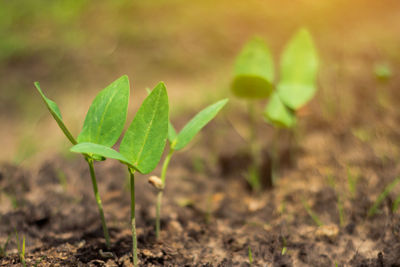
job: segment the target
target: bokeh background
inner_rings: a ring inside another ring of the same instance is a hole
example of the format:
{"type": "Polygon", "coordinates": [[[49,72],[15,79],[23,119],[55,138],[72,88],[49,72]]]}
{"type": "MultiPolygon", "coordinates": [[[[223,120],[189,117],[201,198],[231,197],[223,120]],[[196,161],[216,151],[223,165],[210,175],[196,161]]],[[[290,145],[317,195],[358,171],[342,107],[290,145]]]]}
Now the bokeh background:
{"type": "MultiPolygon", "coordinates": [[[[299,27],[306,26],[312,33],[321,58],[321,70],[319,76],[319,92],[312,104],[311,112],[320,112],[331,122],[344,125],[348,122],[357,126],[357,117],[358,113],[367,112],[376,103],[368,92],[376,90],[381,86],[374,74],[374,67],[383,63],[391,69],[393,76],[385,86],[391,88],[400,83],[397,73],[400,63],[400,2],[396,0],[334,0],[330,1],[312,0],[282,0],[212,1],[156,0],[138,1],[116,0],[112,1],[66,0],[53,1],[43,0],[0,0],[0,160],[21,164],[30,164],[54,153],[64,153],[67,157],[69,144],[53,121],[33,86],[33,81],[39,81],[46,94],[59,104],[65,121],[75,135],[79,132],[88,108],[96,93],[123,74],[128,74],[131,82],[131,99],[129,121],[146,94],[145,88],[154,86],[158,81],[164,80],[168,88],[173,118],[204,104],[219,98],[229,96],[229,84],[234,59],[244,43],[255,34],[265,39],[273,53],[276,65],[284,45],[290,37],[299,27]]],[[[233,101],[231,109],[241,105],[233,101]]]]}

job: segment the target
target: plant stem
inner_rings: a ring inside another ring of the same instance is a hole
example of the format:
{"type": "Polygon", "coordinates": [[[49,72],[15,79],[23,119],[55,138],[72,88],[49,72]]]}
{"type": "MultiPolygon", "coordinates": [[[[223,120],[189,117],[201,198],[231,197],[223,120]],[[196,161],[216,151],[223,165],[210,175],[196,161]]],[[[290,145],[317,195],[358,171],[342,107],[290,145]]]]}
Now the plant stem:
{"type": "Polygon", "coordinates": [[[133,248],[132,246],[133,263],[135,267],[138,266],[137,247],[136,225],[135,220],[135,181],[134,174],[135,170],[131,168],[128,168],[130,175],[130,180],[131,200],[131,224],[132,238],[133,248]]]}
{"type": "Polygon", "coordinates": [[[254,103],[248,100],[249,123],[250,123],[250,135],[249,139],[250,145],[250,150],[251,156],[254,158],[251,160],[255,161],[256,159],[256,120],[255,115],[256,117],[254,103]]]}
{"type": "Polygon", "coordinates": [[[110,238],[107,226],[106,225],[104,213],[102,204],[98,189],[97,182],[94,169],[93,160],[92,158],[88,157],[85,158],[88,163],[90,171],[91,178],[95,197],[98,207],[101,219],[102,225],[103,230],[107,248],[110,249],[111,245],[110,244],[110,238]]]}
{"type": "MultiPolygon", "coordinates": [[[[161,206],[162,202],[163,190],[160,190],[158,193],[157,197],[156,210],[156,238],[159,239],[160,229],[161,206]]],[[[161,178],[162,184],[162,188],[164,188],[165,187],[166,173],[170,160],[174,152],[174,149],[170,148],[170,150],[167,156],[164,161],[162,169],[161,178]]]]}
{"type": "Polygon", "coordinates": [[[255,103],[251,101],[247,101],[248,106],[249,118],[250,127],[249,146],[249,150],[251,158],[251,164],[249,168],[250,184],[253,190],[258,192],[261,188],[260,174],[259,167],[259,152],[257,147],[256,126],[256,118],[255,103]]]}

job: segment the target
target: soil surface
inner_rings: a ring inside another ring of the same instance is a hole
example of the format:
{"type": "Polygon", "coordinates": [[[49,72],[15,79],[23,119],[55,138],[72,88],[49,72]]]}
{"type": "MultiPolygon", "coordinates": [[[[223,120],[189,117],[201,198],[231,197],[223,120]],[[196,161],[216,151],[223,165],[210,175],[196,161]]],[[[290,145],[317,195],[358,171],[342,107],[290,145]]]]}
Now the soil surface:
{"type": "MultiPolygon", "coordinates": [[[[319,107],[313,102],[308,111],[302,111],[296,141],[289,143],[285,131],[278,133],[279,169],[275,186],[253,194],[244,179],[249,160],[245,153],[247,144],[237,130],[245,124],[247,117],[228,110],[208,126],[190,148],[173,156],[169,170],[163,202],[161,239],[155,240],[154,226],[156,190],[146,181],[148,177],[138,175],[136,180],[137,226],[140,263],[144,266],[250,266],[248,253],[251,249],[254,266],[400,266],[400,213],[391,209],[400,188],[395,188],[381,204],[376,215],[368,216],[368,211],[381,192],[399,173],[400,112],[394,108],[377,104],[370,112],[355,113],[339,124],[313,111],[319,107]],[[317,216],[321,225],[311,218],[307,208],[317,216]],[[361,128],[355,128],[354,121],[363,123],[361,128]],[[355,183],[354,190],[348,184],[355,183]]],[[[26,169],[3,163],[0,169],[1,201],[0,245],[10,237],[5,256],[0,258],[0,266],[18,266],[20,262],[17,250],[15,232],[26,239],[26,262],[31,266],[131,266],[131,238],[129,224],[130,203],[126,171],[117,161],[107,160],[95,165],[101,195],[112,241],[112,250],[106,250],[97,208],[95,203],[87,163],[81,158],[64,159],[54,155],[35,169],[26,169]]],[[[271,148],[274,130],[261,121],[258,129],[260,148],[271,148]]],[[[262,152],[263,167],[268,169],[269,153],[262,152]]],[[[399,100],[399,95],[389,90],[391,101],[399,100]]],[[[180,118],[182,123],[193,114],[180,118]]],[[[362,104],[363,99],[357,99],[354,104],[362,104]]],[[[366,91],[367,96],[375,91],[366,91]]]]}

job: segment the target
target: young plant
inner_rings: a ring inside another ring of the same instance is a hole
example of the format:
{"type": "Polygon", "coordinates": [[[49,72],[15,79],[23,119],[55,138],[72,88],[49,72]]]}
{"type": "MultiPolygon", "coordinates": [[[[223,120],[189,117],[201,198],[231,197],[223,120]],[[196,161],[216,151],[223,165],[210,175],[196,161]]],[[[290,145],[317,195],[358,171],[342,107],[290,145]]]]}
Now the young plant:
{"type": "Polygon", "coordinates": [[[248,258],[250,266],[252,266],[253,262],[253,260],[252,251],[250,246],[248,246],[248,258]]]}
{"type": "Polygon", "coordinates": [[[255,37],[246,44],[237,58],[234,67],[234,75],[231,87],[232,92],[235,96],[246,100],[249,114],[249,148],[248,148],[252,162],[248,170],[248,181],[254,190],[258,190],[261,186],[258,169],[260,164],[260,152],[257,144],[256,125],[257,120],[256,115],[256,109],[255,100],[266,99],[270,97],[274,90],[274,69],[272,56],[268,48],[261,38],[255,37]]]}
{"type": "Polygon", "coordinates": [[[7,247],[11,237],[11,234],[9,234],[6,241],[5,241],[4,245],[0,246],[0,258],[3,257],[5,257],[7,254],[6,249],[7,251],[7,247]]]}
{"type": "MultiPolygon", "coordinates": [[[[383,201],[390,193],[396,186],[399,182],[400,184],[400,177],[397,177],[396,179],[385,187],[383,191],[378,197],[375,201],[373,205],[368,211],[367,216],[370,217],[376,214],[378,211],[380,205],[383,201]]],[[[396,199],[395,204],[398,205],[396,202],[398,201],[396,199]]],[[[394,209],[393,207],[392,210],[394,209]]]]}
{"type": "MultiPolygon", "coordinates": [[[[90,142],[108,147],[112,147],[116,142],[121,134],[126,120],[129,97],[129,82],[128,77],[124,75],[112,83],[98,94],[92,103],[89,109],[84,122],[82,130],[76,140],[66,126],[63,121],[60,110],[56,103],[46,97],[42,91],[38,82],[35,82],[35,86],[42,97],[47,107],[61,129],[70,142],[74,145],[81,143],[90,142]]],[[[98,189],[96,177],[94,169],[94,161],[106,159],[100,155],[93,153],[81,153],[88,163],[95,197],[98,207],[107,248],[110,249],[110,239],[108,229],[106,225],[102,204],[98,189]]]]}
{"type": "Polygon", "coordinates": [[[127,166],[130,177],[131,209],[131,215],[130,219],[131,225],[133,246],[132,251],[134,265],[138,266],[135,209],[135,172],[146,174],[151,172],[157,165],[161,158],[166,142],[168,131],[169,109],[167,92],[164,83],[160,82],[152,91],[143,102],[126,132],[121,142],[119,152],[105,145],[88,142],[77,144],[71,148],[71,152],[94,155],[98,155],[105,158],[110,158],[118,160],[127,166]]]}
{"type": "Polygon", "coordinates": [[[229,99],[223,99],[207,107],[202,110],[191,119],[183,128],[178,134],[171,122],[169,122],[168,131],[168,139],[170,146],[168,154],[164,160],[162,168],[161,180],[154,177],[150,177],[149,182],[152,183],[158,190],[157,200],[156,207],[156,235],[157,239],[159,238],[160,228],[160,218],[163,190],[165,188],[166,174],[169,163],[174,152],[182,149],[195,137],[197,133],[211,121],[227,103],[229,99]]]}
{"type": "Polygon", "coordinates": [[[323,223],[318,216],[311,208],[304,198],[302,200],[302,204],[308,214],[312,219],[315,223],[316,225],[320,227],[323,226],[323,223]]]}
{"type": "MultiPolygon", "coordinates": [[[[318,58],[310,33],[305,29],[300,29],[289,42],[283,52],[280,63],[280,80],[275,84],[273,79],[274,77],[274,70],[272,58],[268,49],[264,43],[258,39],[253,40],[248,43],[238,57],[235,65],[234,78],[231,88],[234,94],[239,97],[250,99],[269,99],[264,111],[264,117],[267,122],[278,129],[285,128],[293,132],[296,126],[296,111],[309,102],[315,94],[316,90],[316,81],[318,66],[318,58]]],[[[251,131],[250,144],[253,160],[253,164],[249,170],[259,169],[257,159],[259,156],[256,146],[254,104],[249,104],[251,131]]],[[[274,172],[277,162],[277,151],[271,151],[272,165],[272,173],[271,177],[275,177],[274,172]]],[[[257,189],[261,184],[259,180],[258,182],[253,182],[253,188],[257,189]]],[[[259,177],[253,174],[252,177],[259,177]]],[[[273,180],[267,183],[272,184],[273,180]]]]}
{"type": "Polygon", "coordinates": [[[25,254],[25,236],[23,236],[22,245],[20,242],[19,236],[17,231],[15,230],[16,239],[17,245],[18,254],[20,259],[21,264],[25,267],[26,267],[25,254]]]}

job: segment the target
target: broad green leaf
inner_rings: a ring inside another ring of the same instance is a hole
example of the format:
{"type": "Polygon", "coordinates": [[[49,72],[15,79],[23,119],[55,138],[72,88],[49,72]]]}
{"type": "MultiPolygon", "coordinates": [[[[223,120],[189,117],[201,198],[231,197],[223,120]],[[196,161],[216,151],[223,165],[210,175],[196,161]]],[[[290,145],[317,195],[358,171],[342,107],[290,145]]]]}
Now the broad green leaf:
{"type": "Polygon", "coordinates": [[[286,128],[290,128],[294,126],[296,122],[296,118],[294,112],[284,105],[280,99],[278,94],[274,93],[271,97],[265,109],[264,114],[265,119],[274,126],[286,128]]]}
{"type": "Polygon", "coordinates": [[[172,144],[172,142],[176,139],[177,135],[176,131],[174,127],[170,121],[169,120],[168,129],[168,139],[171,144],[172,144]]]}
{"type": "Polygon", "coordinates": [[[274,89],[273,83],[274,77],[274,71],[273,60],[270,52],[264,41],[258,38],[252,38],[244,47],[236,60],[234,70],[234,78],[231,87],[234,94],[239,97],[246,98],[268,98],[274,89]]]}
{"type": "Polygon", "coordinates": [[[280,81],[277,87],[278,92],[281,99],[288,107],[295,110],[306,104],[314,95],[316,91],[316,82],[318,66],[318,57],[310,33],[305,29],[301,29],[292,39],[287,45],[282,55],[280,67],[280,81]]]}
{"type": "Polygon", "coordinates": [[[223,99],[207,107],[201,111],[192,118],[184,127],[179,133],[175,140],[172,143],[172,149],[179,150],[185,147],[203,127],[211,121],[225,105],[228,101],[228,99],[223,99]]]}
{"type": "Polygon", "coordinates": [[[160,82],[147,97],[142,104],[125,134],[120,146],[120,151],[132,164],[139,171],[144,174],[151,172],[157,165],[162,155],[166,142],[168,131],[169,109],[167,92],[164,83],[160,82]]]}
{"type": "Polygon", "coordinates": [[[39,82],[35,82],[34,84],[36,88],[40,94],[50,112],[60,128],[72,144],[77,144],[77,142],[65,125],[62,118],[60,110],[57,104],[53,101],[47,98],[41,90],[39,82]]]}
{"type": "Polygon", "coordinates": [[[98,155],[105,158],[109,158],[118,160],[130,166],[132,166],[128,159],[127,159],[120,153],[109,147],[102,145],[92,143],[84,142],[76,145],[71,148],[70,149],[71,152],[86,154],[93,157],[93,156],[98,155]]]}
{"type": "Polygon", "coordinates": [[[98,94],[91,105],[86,116],[82,131],[78,137],[78,143],[88,142],[105,145],[110,147],[113,146],[121,134],[126,120],[129,97],[129,82],[128,77],[124,75],[112,83],[98,94]]]}

